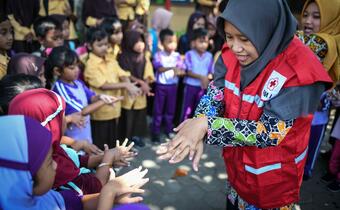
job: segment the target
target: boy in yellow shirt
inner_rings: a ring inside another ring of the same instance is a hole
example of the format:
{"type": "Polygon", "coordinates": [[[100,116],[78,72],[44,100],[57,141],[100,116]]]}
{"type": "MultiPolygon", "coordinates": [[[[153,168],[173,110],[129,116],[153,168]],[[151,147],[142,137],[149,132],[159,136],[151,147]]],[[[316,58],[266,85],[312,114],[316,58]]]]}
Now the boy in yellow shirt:
{"type": "MultiPolygon", "coordinates": [[[[122,96],[122,90],[126,90],[132,97],[136,97],[140,94],[141,90],[129,81],[130,73],[121,69],[116,61],[111,59],[107,59],[108,41],[108,35],[102,28],[90,28],[87,35],[87,41],[90,52],[85,66],[84,79],[89,84],[90,88],[98,94],[104,94],[116,97],[122,96]]],[[[91,116],[91,123],[93,143],[102,149],[104,144],[108,144],[110,148],[113,147],[117,138],[117,127],[118,119],[121,114],[121,103],[117,102],[114,106],[105,105],[96,111],[91,116]]]]}

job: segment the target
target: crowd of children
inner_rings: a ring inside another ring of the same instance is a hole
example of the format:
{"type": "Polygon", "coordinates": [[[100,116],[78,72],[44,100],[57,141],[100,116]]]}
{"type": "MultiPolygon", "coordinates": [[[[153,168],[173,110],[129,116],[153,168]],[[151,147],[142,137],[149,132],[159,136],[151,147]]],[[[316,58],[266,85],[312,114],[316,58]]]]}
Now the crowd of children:
{"type": "MultiPolygon", "coordinates": [[[[171,139],[175,136],[174,125],[184,120],[194,117],[197,106],[205,99],[212,80],[221,79],[214,67],[219,65],[221,50],[226,37],[222,37],[216,23],[218,14],[222,13],[228,1],[197,1],[196,11],[189,17],[186,32],[177,38],[176,34],[170,27],[172,12],[158,7],[152,16],[151,27],[147,29],[147,17],[150,5],[150,0],[98,0],[83,0],[81,19],[72,0],[13,0],[0,2],[0,115],[17,115],[0,117],[0,129],[10,143],[1,145],[14,152],[10,155],[4,150],[0,152],[0,173],[22,179],[25,186],[14,188],[21,193],[15,198],[8,192],[0,196],[1,209],[11,209],[15,202],[7,202],[6,199],[17,199],[21,206],[14,209],[23,209],[29,205],[36,209],[46,208],[65,209],[96,209],[111,209],[114,202],[127,203],[142,201],[141,196],[132,197],[131,193],[143,193],[142,187],[148,180],[145,176],[148,171],[138,168],[116,178],[112,167],[129,166],[129,159],[137,155],[135,145],[143,147],[148,136],[152,143],[161,143],[164,135],[171,139]],[[31,196],[36,202],[27,201],[27,195],[31,196]],[[76,25],[84,25],[78,32],[76,25]],[[43,173],[51,173],[48,180],[43,173]],[[150,113],[151,123],[146,119],[150,113]],[[38,147],[41,152],[36,154],[38,147]],[[10,127],[17,126],[15,130],[10,127]]],[[[309,46],[328,71],[336,86],[339,79],[339,43],[340,13],[328,7],[331,3],[317,0],[307,2],[302,13],[302,31],[296,33],[305,45],[309,46]],[[314,18],[319,20],[319,25],[315,26],[309,21],[314,18]]],[[[313,120],[307,164],[305,170],[305,177],[310,178],[328,120],[329,108],[339,105],[339,90],[335,88],[322,94],[320,106],[313,120]]],[[[333,181],[330,187],[333,191],[339,191],[340,183],[338,167],[340,141],[336,140],[328,177],[333,181]]],[[[338,128],[334,128],[333,137],[340,139],[338,128]]],[[[6,190],[10,190],[14,182],[4,183],[6,190]]],[[[217,108],[204,114],[217,115],[217,108]]],[[[142,206],[135,206],[134,209],[147,209],[142,206]]],[[[340,125],[339,119],[335,127],[340,125]]]]}

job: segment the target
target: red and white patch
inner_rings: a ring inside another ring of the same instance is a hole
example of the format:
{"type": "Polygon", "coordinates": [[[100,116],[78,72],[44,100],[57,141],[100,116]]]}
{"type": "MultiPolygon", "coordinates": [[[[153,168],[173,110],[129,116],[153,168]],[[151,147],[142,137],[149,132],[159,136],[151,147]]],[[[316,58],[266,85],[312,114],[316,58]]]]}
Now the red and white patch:
{"type": "Polygon", "coordinates": [[[282,75],[276,71],[274,70],[271,74],[269,78],[267,80],[263,88],[261,96],[261,100],[265,101],[269,101],[269,100],[277,95],[283,86],[287,78],[282,75]]]}

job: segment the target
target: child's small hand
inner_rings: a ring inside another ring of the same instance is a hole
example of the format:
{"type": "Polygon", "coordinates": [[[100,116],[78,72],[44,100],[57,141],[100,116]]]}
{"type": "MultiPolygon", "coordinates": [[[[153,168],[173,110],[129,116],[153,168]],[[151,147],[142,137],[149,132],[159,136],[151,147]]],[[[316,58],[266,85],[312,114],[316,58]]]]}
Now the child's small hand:
{"type": "Polygon", "coordinates": [[[82,116],[81,112],[76,112],[66,116],[66,119],[67,123],[71,123],[75,124],[78,128],[80,128],[84,127],[86,120],[84,116],[82,116]]]}
{"type": "Polygon", "coordinates": [[[100,96],[99,94],[99,99],[103,101],[107,104],[112,104],[113,106],[115,102],[116,103],[118,101],[123,100],[124,97],[123,96],[115,97],[107,95],[101,94],[100,96]]]}
{"type": "Polygon", "coordinates": [[[178,76],[184,76],[185,75],[185,71],[181,69],[177,68],[174,68],[175,75],[178,76]]]}
{"type": "Polygon", "coordinates": [[[83,151],[90,155],[100,155],[104,153],[104,152],[95,145],[87,142],[88,141],[84,141],[84,144],[82,150],[85,150],[83,151]]]}
{"type": "Polygon", "coordinates": [[[134,144],[133,142],[131,143],[127,146],[128,142],[128,139],[125,139],[121,146],[120,143],[117,139],[116,143],[116,147],[115,149],[119,151],[121,155],[120,156],[118,159],[113,162],[113,165],[116,166],[129,166],[130,164],[127,160],[137,155],[138,154],[132,151],[131,150],[134,144]]]}
{"type": "Polygon", "coordinates": [[[210,81],[208,77],[206,76],[201,76],[200,81],[201,79],[201,88],[203,89],[207,89],[210,81]]]}
{"type": "Polygon", "coordinates": [[[141,89],[144,95],[150,96],[154,96],[154,95],[151,91],[151,89],[148,83],[144,81],[142,81],[142,80],[137,83],[140,85],[140,89],[141,89]]]}
{"type": "Polygon", "coordinates": [[[130,93],[128,94],[134,98],[140,95],[141,95],[142,92],[141,89],[136,86],[137,82],[133,83],[128,83],[130,82],[126,83],[126,86],[125,86],[127,90],[130,93]]]}
{"type": "Polygon", "coordinates": [[[146,184],[149,180],[149,178],[144,178],[145,176],[148,172],[148,170],[146,169],[142,171],[142,167],[139,167],[124,174],[108,182],[108,183],[115,191],[116,192],[116,196],[115,201],[122,204],[126,203],[130,203],[139,202],[143,200],[143,198],[139,196],[135,197],[131,197],[132,193],[137,193],[141,194],[144,193],[144,189],[139,189],[146,184]]]}

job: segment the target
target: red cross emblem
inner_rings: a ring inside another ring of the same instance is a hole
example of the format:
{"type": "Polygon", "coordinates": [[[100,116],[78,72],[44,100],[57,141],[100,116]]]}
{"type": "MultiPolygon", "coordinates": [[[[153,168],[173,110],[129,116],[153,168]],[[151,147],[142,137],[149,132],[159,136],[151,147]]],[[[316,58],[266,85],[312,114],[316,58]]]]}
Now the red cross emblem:
{"type": "Polygon", "coordinates": [[[278,78],[274,78],[270,80],[267,87],[270,91],[272,91],[276,88],[274,87],[277,87],[278,83],[278,78]]]}

